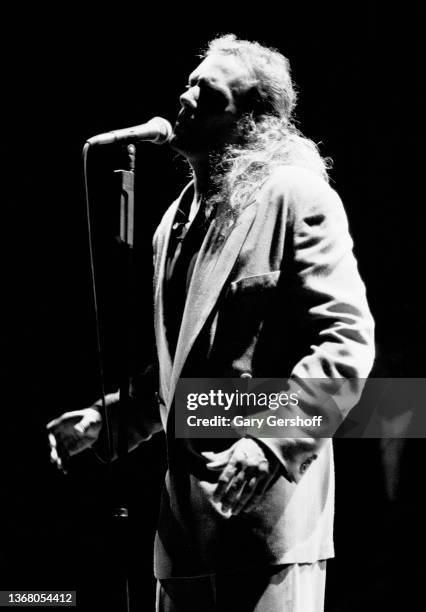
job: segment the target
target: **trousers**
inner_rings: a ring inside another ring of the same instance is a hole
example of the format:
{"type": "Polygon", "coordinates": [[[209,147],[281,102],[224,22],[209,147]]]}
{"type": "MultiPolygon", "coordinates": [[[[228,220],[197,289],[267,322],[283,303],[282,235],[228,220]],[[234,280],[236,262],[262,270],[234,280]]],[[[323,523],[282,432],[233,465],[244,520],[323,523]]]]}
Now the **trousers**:
{"type": "Polygon", "coordinates": [[[295,564],[265,567],[229,573],[190,578],[178,578],[162,579],[157,581],[156,612],[229,612],[323,612],[324,604],[326,569],[326,560],[310,564],[295,564]]]}

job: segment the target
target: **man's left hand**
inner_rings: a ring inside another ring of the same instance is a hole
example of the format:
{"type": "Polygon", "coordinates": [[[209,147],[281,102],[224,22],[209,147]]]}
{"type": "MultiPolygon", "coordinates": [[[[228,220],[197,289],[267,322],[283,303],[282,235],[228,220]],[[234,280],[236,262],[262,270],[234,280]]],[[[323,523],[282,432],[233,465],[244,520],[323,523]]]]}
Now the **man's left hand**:
{"type": "Polygon", "coordinates": [[[254,440],[250,438],[242,438],[226,450],[219,453],[209,452],[202,452],[203,456],[208,459],[207,468],[211,470],[221,471],[216,489],[213,496],[213,501],[222,503],[223,512],[230,511],[234,515],[253,509],[259,502],[271,483],[276,477],[281,467],[279,460],[272,456],[272,452],[267,458],[261,446],[254,440]]]}

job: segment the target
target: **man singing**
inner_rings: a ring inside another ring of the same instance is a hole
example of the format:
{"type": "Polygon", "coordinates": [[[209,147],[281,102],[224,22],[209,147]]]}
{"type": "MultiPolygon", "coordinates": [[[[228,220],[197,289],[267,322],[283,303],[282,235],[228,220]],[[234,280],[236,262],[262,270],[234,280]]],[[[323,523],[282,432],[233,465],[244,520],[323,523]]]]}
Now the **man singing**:
{"type": "MultiPolygon", "coordinates": [[[[233,445],[229,440],[182,440],[174,437],[174,396],[179,377],[252,378],[288,378],[294,383],[319,378],[329,390],[338,381],[351,380],[337,406],[341,419],[358,400],[374,359],[373,323],[353,252],[345,214],[340,198],[327,182],[327,165],[314,144],[300,133],[291,119],[296,100],[287,59],[275,50],[228,35],[212,41],[198,66],[190,75],[169,145],[188,160],[194,177],[165,214],[154,236],[154,288],[157,377],[142,375],[133,379],[131,416],[133,423],[131,446],[163,429],[167,435],[168,467],[155,546],[155,574],[157,578],[157,610],[162,611],[315,612],[323,609],[326,559],[333,556],[334,477],[331,439],[314,437],[308,430],[293,438],[240,437],[233,445]],[[159,401],[147,407],[146,396],[150,391],[159,401]]],[[[65,414],[48,425],[53,461],[60,465],[63,458],[98,443],[102,436],[102,418],[97,406],[65,414]]],[[[314,406],[307,401],[299,405],[300,414],[327,413],[327,405],[314,406]]],[[[118,403],[118,393],[105,398],[113,412],[118,403]]]]}

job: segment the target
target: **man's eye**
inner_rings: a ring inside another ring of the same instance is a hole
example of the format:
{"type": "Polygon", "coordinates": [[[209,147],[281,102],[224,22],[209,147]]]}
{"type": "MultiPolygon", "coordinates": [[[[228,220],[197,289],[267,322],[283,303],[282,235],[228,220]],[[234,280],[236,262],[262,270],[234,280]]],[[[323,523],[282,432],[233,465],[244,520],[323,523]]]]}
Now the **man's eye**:
{"type": "Polygon", "coordinates": [[[208,88],[203,88],[201,94],[200,98],[204,103],[217,108],[226,106],[227,102],[226,96],[220,91],[210,87],[208,88]]]}

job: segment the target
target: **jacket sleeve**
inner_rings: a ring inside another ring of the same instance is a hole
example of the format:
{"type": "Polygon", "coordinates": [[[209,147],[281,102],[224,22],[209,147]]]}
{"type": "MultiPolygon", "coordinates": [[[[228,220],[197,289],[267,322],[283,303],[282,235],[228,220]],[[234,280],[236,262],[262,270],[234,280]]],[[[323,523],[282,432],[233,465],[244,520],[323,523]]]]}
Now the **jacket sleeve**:
{"type": "MultiPolygon", "coordinates": [[[[124,407],[120,401],[119,392],[108,394],[105,399],[105,410],[107,411],[110,425],[110,444],[109,446],[107,431],[104,423],[98,440],[93,447],[95,453],[100,460],[106,462],[117,459],[119,451],[120,428],[124,428],[127,442],[127,450],[130,451],[137,447],[141,442],[149,440],[154,434],[162,430],[162,425],[159,412],[158,385],[158,369],[155,364],[151,364],[140,374],[132,378],[130,384],[130,400],[128,406],[124,407]]],[[[100,410],[104,409],[103,403],[100,399],[94,406],[100,410]]]]}
{"type": "MultiPolygon", "coordinates": [[[[262,442],[270,448],[282,463],[287,478],[297,482],[327,439],[332,436],[351,408],[359,401],[365,381],[374,362],[374,323],[367,303],[365,287],[359,274],[345,212],[339,196],[325,181],[308,171],[296,167],[292,173],[291,187],[285,187],[289,210],[287,234],[292,237],[292,285],[299,310],[302,328],[309,334],[310,350],[293,367],[290,379],[290,392],[296,392],[299,399],[297,406],[291,406],[283,416],[309,418],[315,415],[322,417],[322,427],[293,428],[291,438],[262,438],[262,442]]],[[[274,197],[283,197],[278,180],[274,197]]]]}

